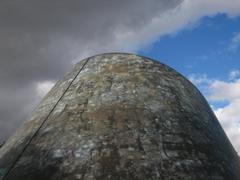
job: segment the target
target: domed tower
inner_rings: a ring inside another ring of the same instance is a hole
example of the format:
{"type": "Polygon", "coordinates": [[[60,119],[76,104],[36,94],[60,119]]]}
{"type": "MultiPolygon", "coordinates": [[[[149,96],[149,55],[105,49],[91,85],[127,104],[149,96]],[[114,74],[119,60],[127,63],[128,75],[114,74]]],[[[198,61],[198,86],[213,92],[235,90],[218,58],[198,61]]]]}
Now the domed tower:
{"type": "Polygon", "coordinates": [[[238,156],[206,101],[197,89],[185,78],[174,70],[165,65],[147,58],[130,54],[116,53],[98,55],[82,60],[74,67],[73,71],[60,80],[45,97],[29,119],[4,145],[0,150],[0,179],[5,180],[143,180],[211,180],[240,180],[240,166],[238,156]]]}

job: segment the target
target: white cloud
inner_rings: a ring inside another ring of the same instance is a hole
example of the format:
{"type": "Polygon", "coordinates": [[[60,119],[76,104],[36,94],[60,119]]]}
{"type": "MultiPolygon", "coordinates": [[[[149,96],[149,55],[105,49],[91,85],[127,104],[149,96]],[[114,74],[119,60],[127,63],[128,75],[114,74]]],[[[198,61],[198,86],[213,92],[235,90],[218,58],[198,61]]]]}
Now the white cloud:
{"type": "Polygon", "coordinates": [[[211,79],[205,74],[190,74],[188,77],[189,80],[199,88],[201,92],[205,94],[205,96],[208,96],[209,94],[209,84],[212,84],[215,80],[216,79],[211,79]]]}
{"type": "Polygon", "coordinates": [[[235,34],[231,40],[231,41],[230,45],[228,49],[229,49],[229,51],[233,52],[237,52],[238,48],[239,50],[240,42],[240,32],[236,33],[235,34]]]}
{"type": "Polygon", "coordinates": [[[240,106],[240,99],[235,99],[237,100],[230,101],[230,104],[222,108],[218,108],[214,110],[215,113],[224,129],[226,133],[230,139],[237,152],[240,153],[240,110],[239,112],[240,106]]]}
{"type": "Polygon", "coordinates": [[[240,78],[240,70],[235,69],[231,71],[229,75],[229,79],[232,80],[237,80],[235,79],[240,78]]]}
{"type": "Polygon", "coordinates": [[[232,42],[235,43],[239,43],[240,41],[240,32],[238,33],[233,37],[232,42]]]}
{"type": "Polygon", "coordinates": [[[136,50],[145,45],[147,45],[163,35],[175,33],[184,28],[186,28],[193,23],[195,23],[201,18],[205,16],[213,16],[219,13],[226,13],[230,17],[234,17],[240,14],[240,0],[210,0],[212,1],[206,0],[184,0],[177,8],[168,11],[158,16],[153,17],[150,22],[141,28],[136,32],[135,29],[130,29],[126,28],[115,31],[115,47],[124,47],[123,49],[129,49],[136,50]]]}
{"type": "Polygon", "coordinates": [[[212,82],[213,82],[213,80],[208,78],[206,74],[199,74],[201,75],[194,74],[190,74],[188,77],[188,78],[193,84],[198,85],[208,84],[212,82]]]}
{"type": "MultiPolygon", "coordinates": [[[[198,86],[202,86],[204,83],[207,88],[207,98],[217,117],[225,131],[232,143],[236,150],[240,153],[240,79],[234,79],[234,81],[225,81],[209,79],[206,75],[199,76],[195,75],[195,78],[191,79],[190,77],[190,79],[194,84],[198,86]],[[227,101],[229,103],[223,107],[217,107],[211,104],[221,102],[223,101],[227,101]],[[198,81],[195,80],[197,79],[198,81]]],[[[231,78],[232,70],[229,75],[230,77],[228,78],[231,78]]]]}
{"type": "Polygon", "coordinates": [[[52,81],[45,81],[41,82],[38,82],[36,85],[36,90],[39,97],[41,98],[48,92],[49,92],[50,89],[54,86],[54,82],[52,81]]]}
{"type": "Polygon", "coordinates": [[[216,80],[211,84],[209,86],[209,91],[210,89],[211,95],[209,97],[210,100],[218,101],[222,101],[226,100],[231,102],[237,99],[240,99],[240,79],[232,82],[228,82],[217,80],[216,80]]]}

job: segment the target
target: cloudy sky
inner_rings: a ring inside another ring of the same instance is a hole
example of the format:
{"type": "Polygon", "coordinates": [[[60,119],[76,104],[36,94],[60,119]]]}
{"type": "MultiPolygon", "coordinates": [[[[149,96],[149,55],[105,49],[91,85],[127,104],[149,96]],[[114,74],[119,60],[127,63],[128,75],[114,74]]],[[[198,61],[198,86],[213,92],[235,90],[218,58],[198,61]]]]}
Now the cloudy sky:
{"type": "Polygon", "coordinates": [[[85,57],[104,52],[120,51],[140,54],[160,61],[171,66],[186,76],[198,87],[208,100],[237,151],[240,152],[240,50],[240,0],[120,0],[39,0],[0,0],[0,7],[0,137],[0,141],[7,139],[26,118],[39,101],[58,79],[71,69],[72,65],[85,57]]]}

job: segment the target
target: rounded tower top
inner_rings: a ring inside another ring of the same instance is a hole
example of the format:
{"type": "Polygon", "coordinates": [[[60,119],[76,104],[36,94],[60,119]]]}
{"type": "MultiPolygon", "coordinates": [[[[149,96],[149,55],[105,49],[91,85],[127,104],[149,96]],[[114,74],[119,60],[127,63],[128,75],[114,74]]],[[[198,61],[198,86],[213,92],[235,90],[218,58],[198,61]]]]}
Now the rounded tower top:
{"type": "Polygon", "coordinates": [[[240,176],[240,167],[237,155],[219,123],[203,96],[187,79],[171,68],[165,65],[147,58],[131,54],[119,53],[109,53],[94,56],[80,61],[69,74],[59,81],[43,99],[30,118],[23,125],[4,145],[0,150],[0,179],[13,180],[55,180],[59,179],[68,180],[78,179],[85,180],[107,180],[186,179],[218,179],[237,180],[240,176]]]}

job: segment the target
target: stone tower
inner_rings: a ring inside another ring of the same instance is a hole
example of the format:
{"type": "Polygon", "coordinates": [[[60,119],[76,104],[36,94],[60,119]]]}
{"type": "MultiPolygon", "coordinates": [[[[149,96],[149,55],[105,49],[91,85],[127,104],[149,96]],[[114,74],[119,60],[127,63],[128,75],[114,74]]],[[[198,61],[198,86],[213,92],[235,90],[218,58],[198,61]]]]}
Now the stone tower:
{"type": "Polygon", "coordinates": [[[57,83],[41,102],[30,118],[4,145],[0,150],[0,179],[7,180],[146,180],[240,180],[240,164],[236,153],[205,99],[193,85],[181,75],[167,66],[155,61],[142,57],[130,54],[116,53],[98,55],[85,59],[79,62],[70,73],[57,83]]]}

